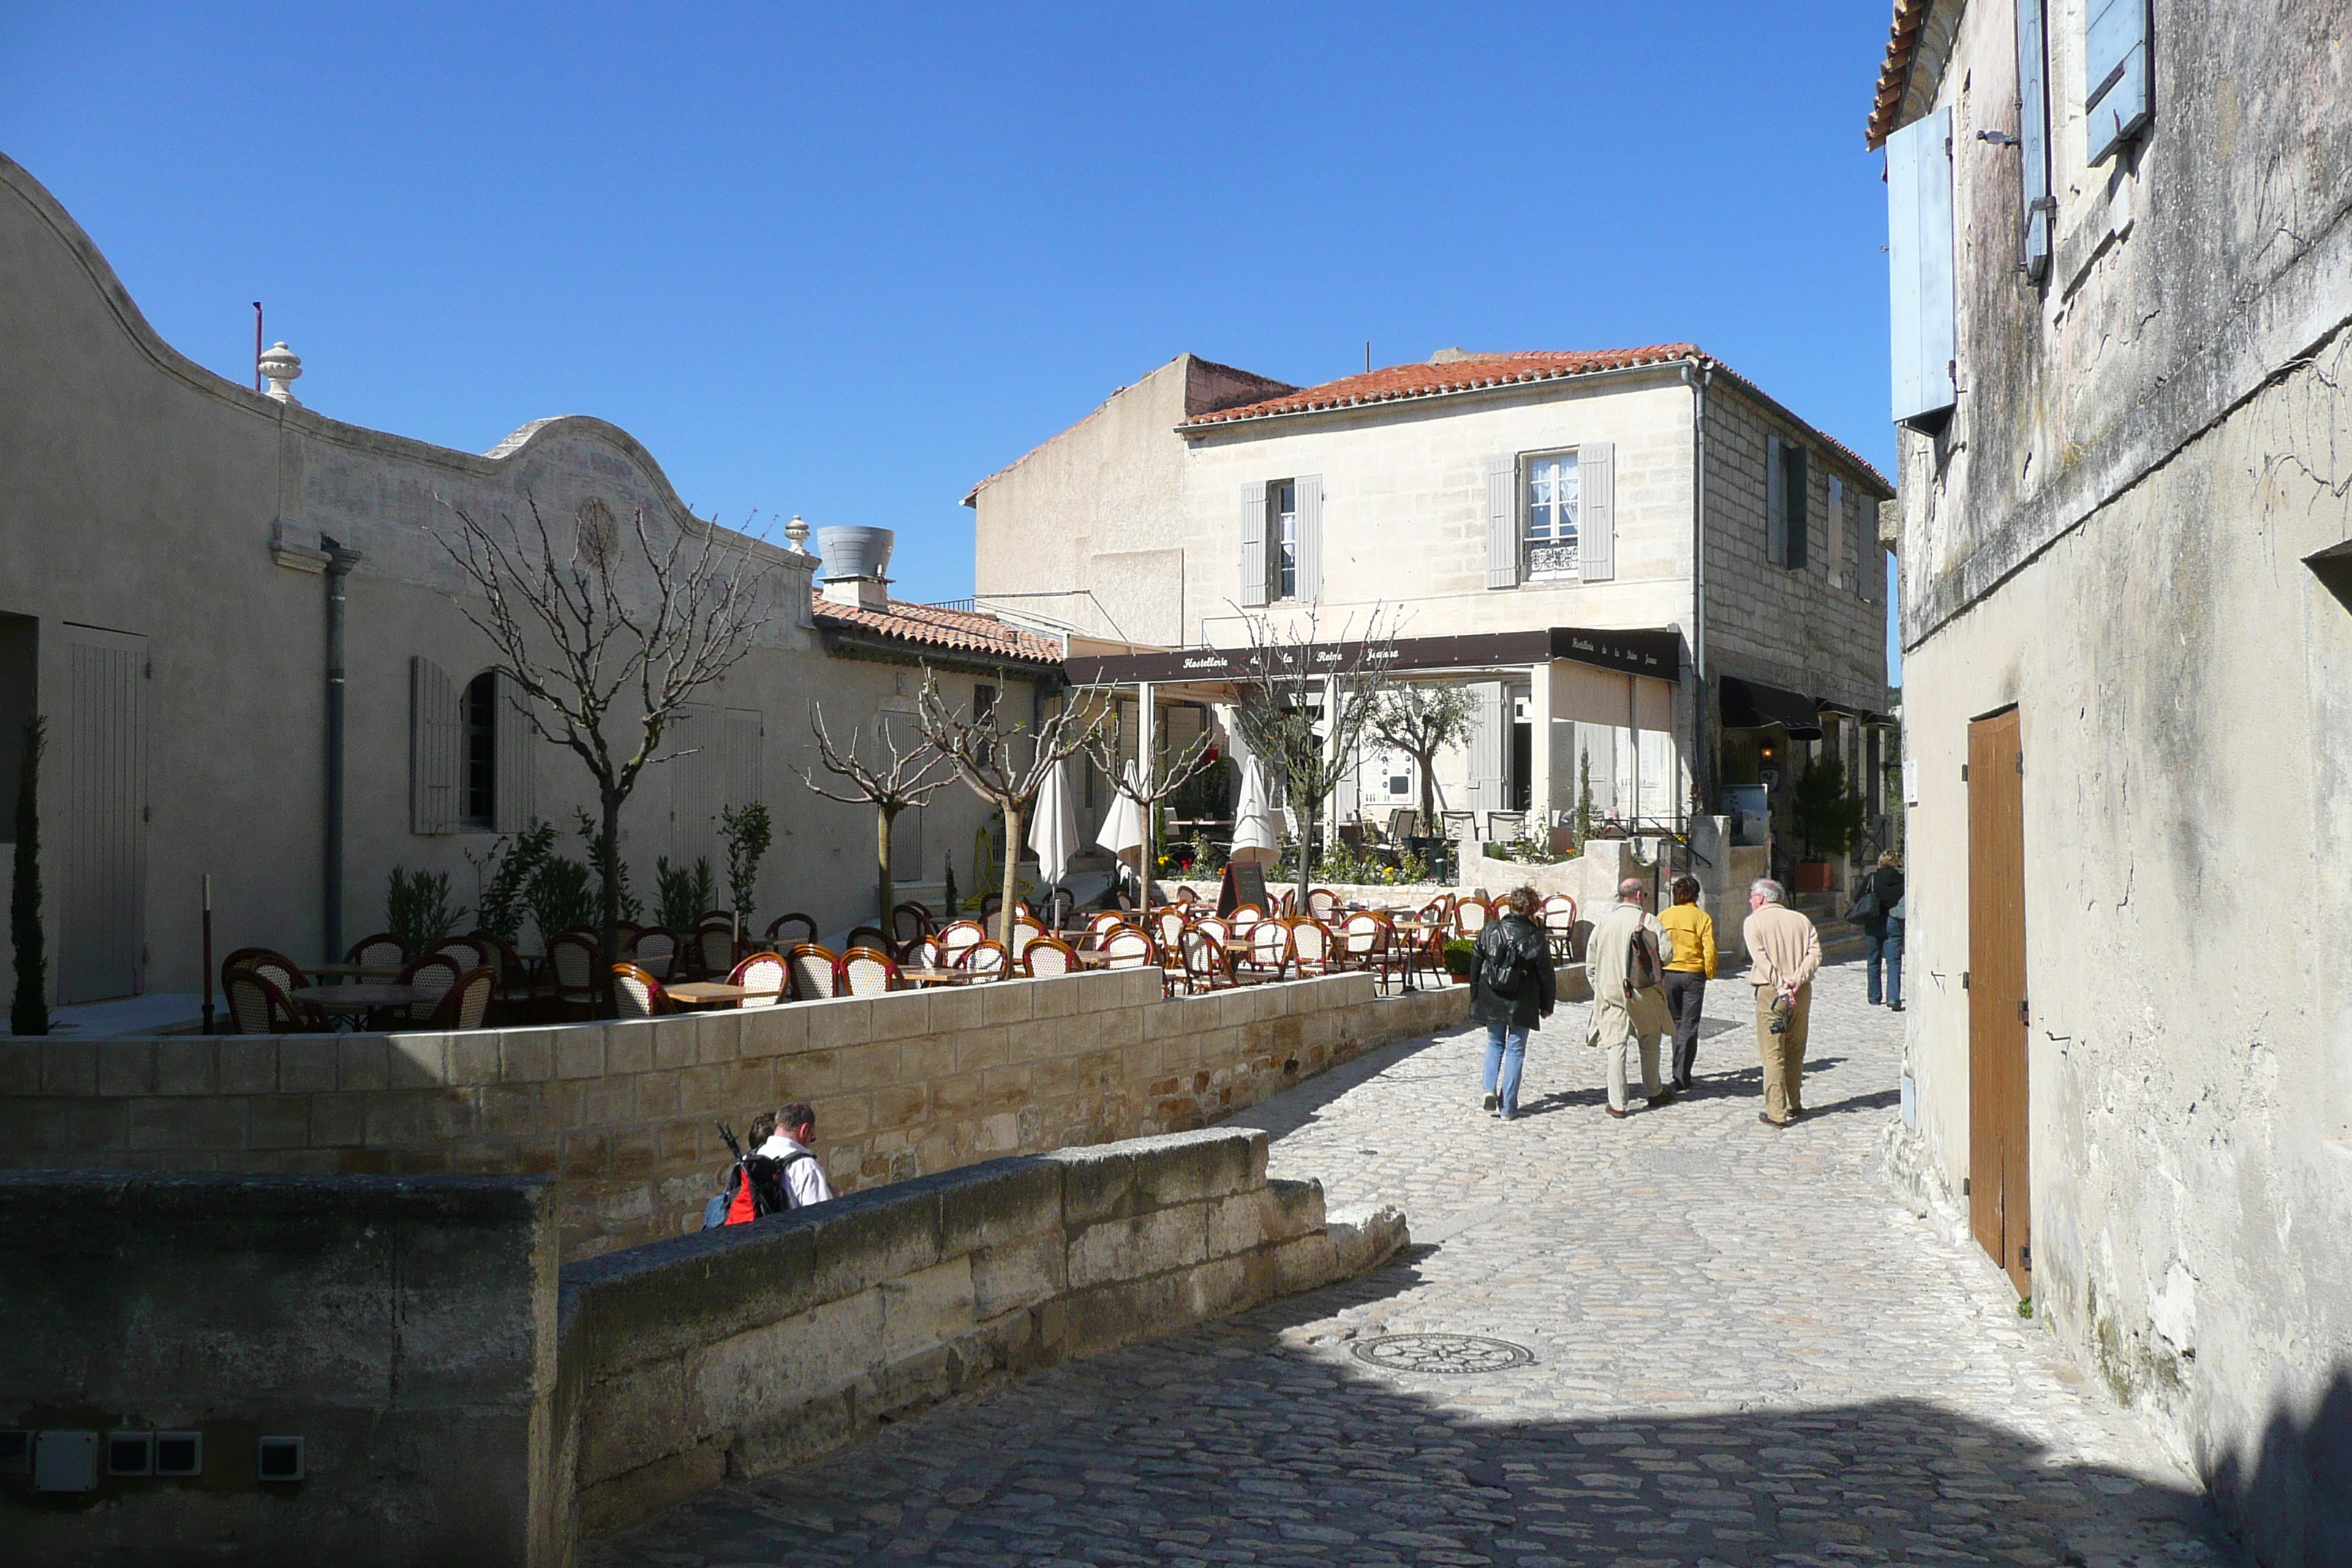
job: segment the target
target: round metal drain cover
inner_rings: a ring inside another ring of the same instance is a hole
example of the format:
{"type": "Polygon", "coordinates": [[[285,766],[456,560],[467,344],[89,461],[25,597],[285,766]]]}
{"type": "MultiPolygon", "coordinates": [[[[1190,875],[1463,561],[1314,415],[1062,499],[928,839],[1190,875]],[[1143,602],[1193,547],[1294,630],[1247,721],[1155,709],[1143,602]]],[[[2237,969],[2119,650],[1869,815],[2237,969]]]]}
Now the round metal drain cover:
{"type": "Polygon", "coordinates": [[[1349,1347],[1354,1356],[1370,1364],[1389,1370],[1428,1373],[1454,1374],[1496,1373],[1535,1363],[1533,1352],[1522,1346],[1492,1338],[1452,1333],[1405,1333],[1359,1341],[1349,1347]]]}

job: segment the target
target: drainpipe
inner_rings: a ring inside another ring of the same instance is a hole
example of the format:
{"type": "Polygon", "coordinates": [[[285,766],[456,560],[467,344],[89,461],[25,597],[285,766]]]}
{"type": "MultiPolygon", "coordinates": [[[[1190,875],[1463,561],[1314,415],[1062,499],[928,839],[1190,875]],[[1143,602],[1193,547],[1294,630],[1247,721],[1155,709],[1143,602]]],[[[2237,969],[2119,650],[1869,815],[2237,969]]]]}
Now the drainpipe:
{"type": "Polygon", "coordinates": [[[1692,698],[1694,711],[1694,781],[1700,797],[1701,814],[1706,814],[1715,798],[1715,768],[1709,721],[1709,682],[1706,649],[1706,396],[1713,369],[1694,360],[1684,364],[1682,377],[1694,395],[1694,600],[1691,640],[1693,651],[1692,698]]]}
{"type": "Polygon", "coordinates": [[[321,539],[329,556],[324,574],[327,585],[326,719],[325,751],[325,828],[323,881],[323,934],[326,961],[338,962],[342,957],[341,927],[344,847],[345,579],[362,557],[360,552],[343,547],[331,539],[321,539]]]}

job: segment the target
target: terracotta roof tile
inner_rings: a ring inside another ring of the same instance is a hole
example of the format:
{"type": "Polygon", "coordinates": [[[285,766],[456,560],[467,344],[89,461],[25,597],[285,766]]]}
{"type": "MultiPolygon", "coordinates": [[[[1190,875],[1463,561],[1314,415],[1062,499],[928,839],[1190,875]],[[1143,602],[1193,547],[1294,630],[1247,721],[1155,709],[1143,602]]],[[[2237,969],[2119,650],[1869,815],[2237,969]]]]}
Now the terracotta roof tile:
{"type": "Polygon", "coordinates": [[[1637,348],[1597,351],[1541,351],[1470,355],[1443,363],[1411,363],[1386,367],[1308,387],[1281,396],[1196,416],[1182,422],[1185,428],[1208,427],[1283,416],[1462,393],[1689,359],[1706,359],[1695,344],[1676,343],[1637,348]]]}
{"type": "Polygon", "coordinates": [[[1915,53],[1933,0],[1895,0],[1889,40],[1865,129],[1866,148],[1874,150],[1882,145],[1894,130],[1908,82],[1915,53]]]}
{"type": "Polygon", "coordinates": [[[1064,657],[1063,647],[1056,640],[1012,626],[987,613],[891,600],[887,610],[876,610],[828,601],[818,592],[814,598],[813,614],[818,625],[851,627],[912,644],[1047,664],[1058,664],[1064,657]]]}

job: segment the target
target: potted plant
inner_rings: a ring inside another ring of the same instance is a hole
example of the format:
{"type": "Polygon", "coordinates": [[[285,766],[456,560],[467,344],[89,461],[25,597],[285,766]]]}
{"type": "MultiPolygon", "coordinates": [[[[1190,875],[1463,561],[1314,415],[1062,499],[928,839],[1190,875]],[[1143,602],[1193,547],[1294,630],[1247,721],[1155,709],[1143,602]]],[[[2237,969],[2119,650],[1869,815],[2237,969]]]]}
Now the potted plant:
{"type": "Polygon", "coordinates": [[[1847,794],[1843,764],[1838,757],[1830,753],[1815,763],[1798,779],[1791,805],[1806,855],[1797,867],[1796,886],[1798,892],[1827,892],[1832,888],[1832,858],[1845,854],[1851,847],[1867,808],[1864,799],[1847,794]]]}

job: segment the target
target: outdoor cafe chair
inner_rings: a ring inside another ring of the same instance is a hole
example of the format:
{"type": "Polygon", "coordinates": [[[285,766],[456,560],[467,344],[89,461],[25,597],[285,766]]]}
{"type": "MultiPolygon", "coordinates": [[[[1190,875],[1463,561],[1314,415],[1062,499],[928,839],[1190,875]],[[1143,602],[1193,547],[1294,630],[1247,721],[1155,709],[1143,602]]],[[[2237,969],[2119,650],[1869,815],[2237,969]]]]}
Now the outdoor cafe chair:
{"type": "Polygon", "coordinates": [[[1445,948],[1450,934],[1443,924],[1431,925],[1410,936],[1400,933],[1400,942],[1403,944],[1404,977],[1409,985],[1416,973],[1427,973],[1438,987],[1443,988],[1453,982],[1445,963],[1445,948]]]}
{"type": "Polygon", "coordinates": [[[1456,906],[1454,912],[1455,931],[1462,938],[1473,941],[1487,922],[1492,913],[1490,907],[1481,896],[1462,900],[1456,906]]]}
{"type": "Polygon", "coordinates": [[[888,953],[895,952],[896,949],[887,933],[880,928],[873,925],[859,925],[851,930],[845,940],[844,952],[860,947],[888,953]]]}
{"type": "Polygon", "coordinates": [[[231,970],[225,977],[223,988],[230,1024],[236,1034],[272,1035],[323,1032],[329,1027],[316,1012],[299,1004],[265,972],[249,966],[231,970]]]}
{"type": "Polygon", "coordinates": [[[928,909],[919,903],[906,901],[894,907],[888,922],[895,945],[903,952],[930,933],[931,922],[928,909]]]}
{"type": "MultiPolygon", "coordinates": [[[[1188,923],[1185,930],[1199,930],[1207,932],[1223,947],[1230,945],[1236,938],[1235,927],[1225,918],[1211,915],[1188,923]]],[[[1162,943],[1162,951],[1173,957],[1181,954],[1181,931],[1178,942],[1162,943]]]]}
{"type": "Polygon", "coordinates": [[[904,968],[936,969],[950,967],[945,959],[938,937],[926,935],[908,945],[901,952],[900,963],[904,968]]]}
{"type": "Polygon", "coordinates": [[[665,1016],[675,1010],[659,980],[639,965],[620,962],[611,966],[615,1003],[621,1018],[643,1018],[665,1016]]]}
{"type": "Polygon", "coordinates": [[[1023,955],[1022,971],[1033,978],[1066,975],[1077,970],[1079,966],[1076,952],[1069,944],[1056,937],[1045,936],[1030,943],[1023,955]]]}
{"type": "Polygon", "coordinates": [[[734,965],[728,974],[726,984],[739,987],[772,993],[769,994],[748,996],[737,1003],[740,1009],[779,1005],[789,984],[790,975],[783,955],[772,951],[760,951],[748,955],[734,965]]]}
{"type": "Polygon", "coordinates": [[[787,952],[792,944],[814,942],[817,934],[816,921],[807,913],[793,912],[780,916],[769,924],[764,934],[766,942],[772,949],[787,952]]]}
{"type": "Polygon", "coordinates": [[[731,914],[722,912],[715,918],[706,914],[698,922],[693,936],[692,955],[698,972],[707,976],[715,976],[730,971],[736,960],[737,952],[736,921],[731,914]]]}
{"type": "Polygon", "coordinates": [[[305,985],[305,973],[289,959],[271,950],[259,947],[247,947],[232,952],[222,963],[221,978],[225,994],[229,974],[239,969],[251,969],[260,973],[288,995],[305,985]]]}
{"type": "Polygon", "coordinates": [[[1489,811],[1486,815],[1486,837],[1489,841],[1501,842],[1515,838],[1526,829],[1528,814],[1523,811],[1489,811]]]}
{"type": "Polygon", "coordinates": [[[366,937],[352,944],[343,959],[345,963],[397,972],[410,962],[410,954],[405,943],[398,936],[386,932],[366,937]]]}
{"type": "Polygon", "coordinates": [[[1259,922],[1250,928],[1244,954],[1236,957],[1236,968],[1260,977],[1279,980],[1290,968],[1294,961],[1292,928],[1283,920],[1270,919],[1259,922]]]}
{"type": "Polygon", "coordinates": [[[564,932],[549,942],[548,966],[552,977],[556,999],[561,1006],[593,1011],[600,1001],[595,980],[603,959],[595,942],[576,932],[564,932]]]}
{"type": "Polygon", "coordinates": [[[413,1003],[404,1012],[409,1022],[422,1023],[429,1019],[441,998],[457,982],[464,971],[457,960],[447,955],[436,952],[406,966],[400,974],[398,984],[430,993],[430,1000],[413,1003]]]}
{"type": "Polygon", "coordinates": [[[1103,942],[1103,950],[1108,955],[1107,968],[1116,970],[1150,967],[1154,959],[1153,945],[1149,936],[1132,927],[1123,925],[1108,934],[1103,942]]]}
{"type": "Polygon", "coordinates": [[[950,967],[960,967],[964,953],[980,942],[987,938],[986,929],[977,921],[966,919],[951,922],[938,933],[942,961],[950,967]]]}
{"type": "Polygon", "coordinates": [[[1329,973],[1334,971],[1333,955],[1334,942],[1331,931],[1324,921],[1309,917],[1296,917],[1289,923],[1293,969],[1299,975],[1329,973]]]}
{"type": "Polygon", "coordinates": [[[1101,947],[1112,932],[1127,926],[1128,922],[1123,915],[1114,910],[1105,910],[1091,916],[1080,945],[1090,949],[1101,947]]]}
{"type": "Polygon", "coordinates": [[[1449,927],[1455,900],[1452,894],[1441,893],[1431,900],[1418,913],[1424,923],[1449,927]]]}
{"type": "Polygon", "coordinates": [[[1565,960],[1571,956],[1578,910],[1576,900],[1567,893],[1556,893],[1546,898],[1539,908],[1540,921],[1549,937],[1555,959],[1565,960]]]}
{"type": "Polygon", "coordinates": [[[1244,903],[1237,906],[1225,920],[1225,925],[1235,939],[1244,935],[1249,929],[1265,917],[1265,911],[1255,905],[1244,903]]]}
{"type": "Polygon", "coordinates": [[[1329,921],[1337,916],[1340,901],[1337,894],[1328,888],[1318,888],[1309,889],[1306,913],[1319,921],[1329,921]]]}
{"type": "Polygon", "coordinates": [[[982,921],[991,921],[1001,911],[1003,901],[1001,893],[990,893],[983,896],[979,913],[982,921]]]}
{"type": "Polygon", "coordinates": [[[496,983],[495,971],[486,963],[466,972],[446,991],[425,1023],[427,1028],[443,1032],[478,1029],[483,1024],[496,983]]]}
{"type": "Polygon", "coordinates": [[[1227,959],[1225,947],[1210,931],[1201,927],[1195,927],[1183,933],[1181,951],[1184,983],[1187,990],[1195,994],[1236,986],[1238,982],[1227,959]]]}
{"type": "Polygon", "coordinates": [[[1179,905],[1190,905],[1200,901],[1201,896],[1197,889],[1188,886],[1181,886],[1175,890],[1174,902],[1179,905]]]}
{"type": "Polygon", "coordinates": [[[873,996],[903,988],[897,963],[885,950],[866,946],[853,946],[841,956],[836,966],[835,994],[845,996],[873,996]]]}
{"type": "Polygon", "coordinates": [[[684,978],[685,969],[677,934],[668,928],[656,926],[641,929],[629,953],[629,960],[660,982],[684,978]]]}
{"type": "Polygon", "coordinates": [[[1393,940],[1393,929],[1386,919],[1372,911],[1360,911],[1349,917],[1341,931],[1342,946],[1349,967],[1372,973],[1384,992],[1388,977],[1401,968],[1393,940]]]}
{"type": "Polygon", "coordinates": [[[992,939],[983,939],[964,948],[958,961],[958,965],[971,974],[976,983],[1005,979],[1011,972],[1012,961],[1004,946],[992,939]]]}
{"type": "Polygon", "coordinates": [[[1034,919],[1024,916],[1016,916],[1013,928],[1013,942],[1011,955],[1016,963],[1024,956],[1029,946],[1048,934],[1047,928],[1034,919]]]}
{"type": "Polygon", "coordinates": [[[1172,953],[1177,951],[1178,943],[1188,922],[1186,910],[1179,908],[1169,908],[1154,911],[1149,918],[1148,931],[1156,937],[1160,951],[1172,953]]]}
{"type": "Polygon", "coordinates": [[[800,942],[786,951],[785,959],[791,980],[791,994],[793,1000],[809,1000],[833,997],[836,994],[835,983],[838,957],[829,950],[813,942],[800,942]]]}
{"type": "Polygon", "coordinates": [[[1047,900],[1044,924],[1051,931],[1057,931],[1064,930],[1075,916],[1077,900],[1076,895],[1065,888],[1056,888],[1047,900]]]}

